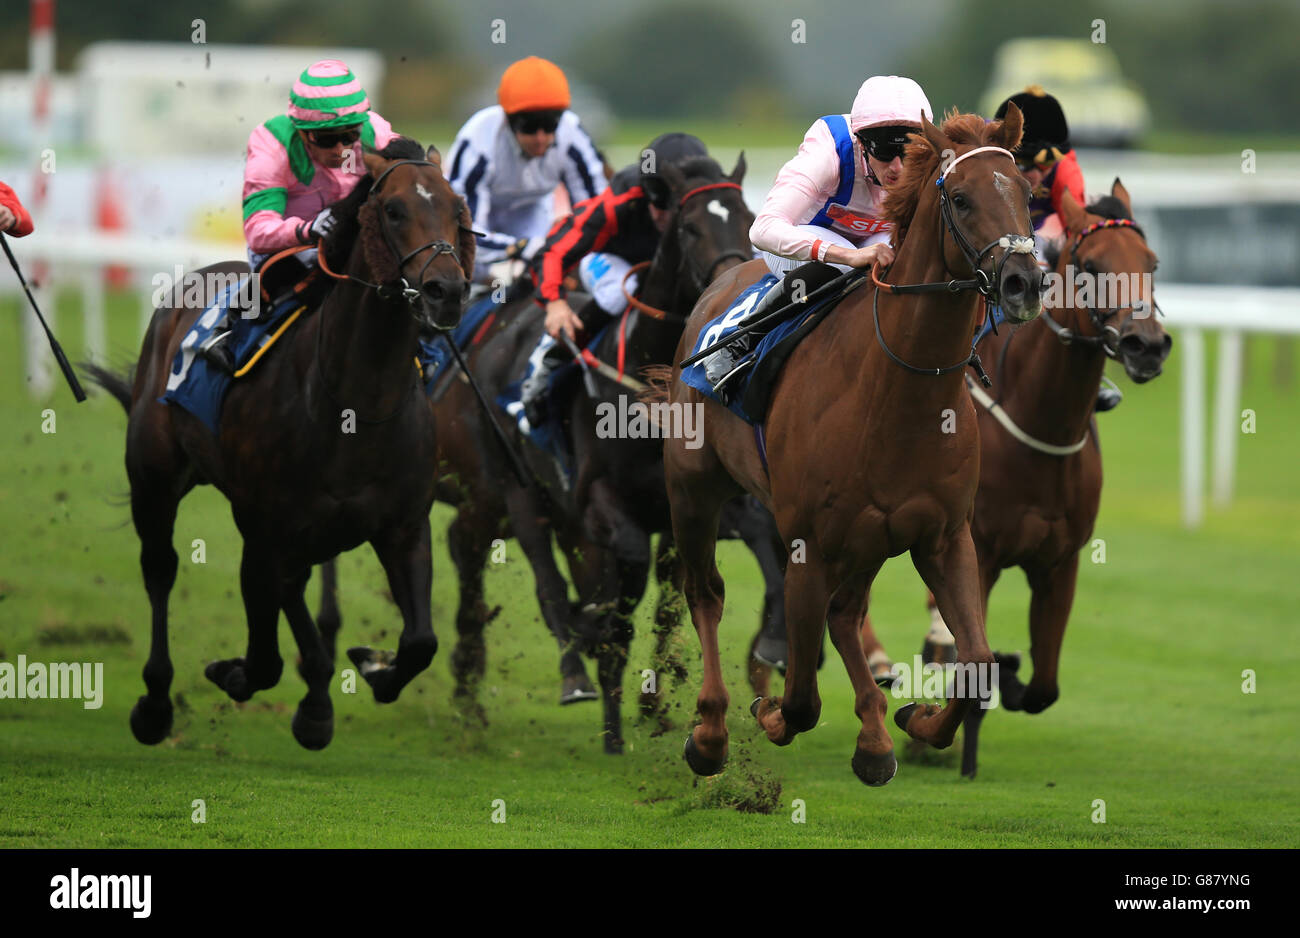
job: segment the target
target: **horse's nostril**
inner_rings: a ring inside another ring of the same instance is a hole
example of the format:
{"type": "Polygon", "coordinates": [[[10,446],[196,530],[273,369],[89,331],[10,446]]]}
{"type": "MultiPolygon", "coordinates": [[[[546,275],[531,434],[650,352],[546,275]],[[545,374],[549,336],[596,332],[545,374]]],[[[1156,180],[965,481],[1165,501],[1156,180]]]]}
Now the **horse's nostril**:
{"type": "Polygon", "coordinates": [[[1027,285],[1023,277],[1017,274],[1008,277],[1004,280],[1003,289],[1004,294],[1010,297],[1021,297],[1025,294],[1027,285]]]}
{"type": "Polygon", "coordinates": [[[1129,357],[1136,357],[1142,355],[1147,352],[1147,345],[1138,335],[1129,335],[1121,339],[1119,345],[1119,350],[1122,355],[1129,357]]]}

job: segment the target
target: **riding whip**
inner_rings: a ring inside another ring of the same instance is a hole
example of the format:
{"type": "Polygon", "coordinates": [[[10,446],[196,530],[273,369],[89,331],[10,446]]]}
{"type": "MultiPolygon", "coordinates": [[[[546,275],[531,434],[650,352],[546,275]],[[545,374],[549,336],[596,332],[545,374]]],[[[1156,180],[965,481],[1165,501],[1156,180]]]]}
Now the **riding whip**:
{"type": "Polygon", "coordinates": [[[22,286],[45,332],[54,355],[78,403],[86,400],[86,395],[75,374],[62,348],[50,329],[33,296],[4,235],[0,232],[0,243],[22,286]]]}

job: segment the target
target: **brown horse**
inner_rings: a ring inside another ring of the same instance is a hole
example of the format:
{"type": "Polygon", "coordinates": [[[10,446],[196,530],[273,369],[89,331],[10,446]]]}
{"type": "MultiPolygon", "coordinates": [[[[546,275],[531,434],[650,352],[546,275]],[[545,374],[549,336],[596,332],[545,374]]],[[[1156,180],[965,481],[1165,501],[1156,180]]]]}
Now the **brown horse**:
{"type": "MultiPolygon", "coordinates": [[[[205,674],[237,702],[278,683],[282,668],[276,635],[280,610],[284,611],[299,649],[308,690],[293,719],[294,737],[307,749],[322,749],[332,738],[333,715],[327,687],[334,668],[303,598],[311,567],[368,540],[384,567],[404,625],[396,657],[376,662],[367,648],[352,651],[378,702],[390,702],[433,658],[437,645],[430,621],[431,560],[428,515],[433,496],[434,420],[412,362],[421,325],[450,329],[458,322],[475,254],[468,210],[415,142],[400,138],[379,154],[365,154],[367,173],[354,192],[333,207],[339,225],[322,246],[322,266],[345,272],[318,310],[285,336],[266,362],[229,387],[218,437],[187,411],[159,402],[183,337],[213,296],[194,306],[176,300],[154,311],[131,385],[97,368],[94,376],[129,409],[126,455],[133,519],[141,544],[141,565],[153,612],[151,653],[143,671],[147,691],[131,712],[131,727],[139,742],[155,745],[170,733],[173,710],[168,694],[173,672],[168,650],[168,600],[179,562],[171,541],[178,502],[197,484],[213,484],[227,497],[244,542],[240,575],[249,635],[246,656],[212,663],[205,674]]],[[[245,264],[227,263],[208,270],[246,271],[245,264]]]]}
{"type": "MultiPolygon", "coordinates": [[[[1017,565],[1025,571],[1032,593],[1029,616],[1033,676],[1027,686],[1016,677],[1019,655],[998,655],[1000,696],[1007,709],[1039,714],[1059,698],[1058,664],[1075,590],[1080,552],[1091,540],[1100,500],[1103,467],[1093,410],[1107,357],[1118,359],[1133,382],[1144,383],[1159,375],[1173,343],[1155,318],[1151,281],[1158,260],[1133,222],[1129,195],[1117,178],[1110,193],[1084,210],[1066,192],[1062,208],[1068,246],[1059,256],[1055,270],[1059,283],[1081,286],[1080,273],[1097,285],[1089,295],[1074,289],[1047,292],[1043,317],[1038,322],[981,340],[980,349],[988,361],[996,362],[993,407],[978,406],[981,474],[972,526],[985,611],[990,593],[1003,569],[1017,565]],[[1108,293],[1120,292],[1118,303],[1100,293],[1104,284],[1108,293]]],[[[975,777],[979,726],[985,712],[977,707],[966,717],[961,774],[975,777]]]]}
{"type": "MultiPolygon", "coordinates": [[[[885,204],[899,249],[888,279],[895,285],[937,284],[967,274],[975,278],[944,289],[899,296],[869,286],[852,293],[791,355],[776,386],[767,421],[768,465],[765,471],[749,425],[676,379],[670,388],[673,403],[704,408],[704,446],[693,451],[671,438],[664,447],[674,533],[684,569],[684,590],[704,656],[704,682],[697,702],[702,721],[686,741],[685,758],[696,774],[715,775],[727,759],[726,694],[719,660],[717,630],[723,607],[723,583],[714,559],[720,505],[742,487],[772,509],[785,544],[803,541],[802,561],[787,566],[785,598],[790,649],[785,697],[757,700],[751,709],[772,741],[783,746],[816,724],[821,710],[814,669],[826,622],[853,684],[856,712],[862,721],[852,768],[865,784],[884,785],[897,771],[892,742],[884,724],[887,701],[870,674],[857,631],[870,585],[885,559],[907,551],[955,631],[960,660],[990,666],[970,520],[979,470],[975,416],[962,377],[983,302],[970,286],[1001,303],[1011,321],[1025,321],[1038,315],[1041,272],[1025,245],[1031,234],[1027,189],[1008,152],[1021,138],[1021,114],[1013,105],[1001,123],[954,113],[939,130],[926,119],[907,150],[904,176],[885,204]]],[[[910,735],[941,748],[948,746],[974,699],[962,696],[942,707],[907,705],[895,717],[910,735]]],[[[700,299],[678,349],[678,362],[689,353],[703,324],[719,315],[764,268],[755,262],[722,275],[700,299]]]]}

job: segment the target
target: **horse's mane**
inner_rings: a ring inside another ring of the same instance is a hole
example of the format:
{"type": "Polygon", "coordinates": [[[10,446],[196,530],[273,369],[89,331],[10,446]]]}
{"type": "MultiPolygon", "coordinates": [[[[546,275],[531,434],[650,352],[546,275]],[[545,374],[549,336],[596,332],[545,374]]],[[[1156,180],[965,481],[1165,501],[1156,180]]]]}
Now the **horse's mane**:
{"type": "MultiPolygon", "coordinates": [[[[368,263],[373,258],[381,267],[386,263],[392,264],[394,271],[376,271],[372,262],[372,272],[382,281],[396,278],[395,265],[383,243],[371,213],[363,216],[360,211],[371,191],[373,180],[367,171],[350,193],[332,204],[330,208],[336,220],[336,225],[324,242],[323,248],[329,268],[337,271],[343,268],[359,235],[362,239],[368,263]]],[[[408,159],[425,160],[425,151],[419,143],[409,138],[397,136],[384,149],[374,152],[388,160],[408,159]]]]}
{"type": "Polygon", "coordinates": [[[1085,208],[1088,213],[1100,216],[1104,219],[1133,221],[1131,214],[1120,199],[1109,194],[1098,198],[1085,208]]]}
{"type": "Polygon", "coordinates": [[[677,164],[677,168],[686,179],[700,178],[712,181],[717,181],[724,178],[725,172],[713,158],[706,156],[695,156],[677,164]]]}
{"type": "MultiPolygon", "coordinates": [[[[910,134],[900,182],[887,194],[883,208],[884,220],[892,225],[894,234],[892,240],[895,250],[901,245],[917,209],[924,186],[939,164],[939,156],[920,132],[910,134]]],[[[953,144],[988,145],[993,135],[1001,126],[1001,121],[986,122],[984,118],[974,114],[958,113],[955,109],[947,113],[940,129],[953,144]]]]}

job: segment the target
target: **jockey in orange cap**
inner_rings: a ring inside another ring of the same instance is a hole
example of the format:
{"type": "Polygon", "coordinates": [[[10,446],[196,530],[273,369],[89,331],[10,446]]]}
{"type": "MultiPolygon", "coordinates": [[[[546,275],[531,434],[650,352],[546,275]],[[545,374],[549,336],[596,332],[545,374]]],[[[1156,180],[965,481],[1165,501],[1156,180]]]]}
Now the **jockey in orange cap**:
{"type": "Polygon", "coordinates": [[[554,218],[552,196],[557,186],[565,185],[572,203],[595,197],[605,190],[604,161],[576,115],[569,110],[570,94],[566,75],[553,63],[535,56],[514,62],[503,74],[498,90],[499,104],[476,112],[459,131],[450,151],[448,182],[466,200],[479,234],[475,278],[480,283],[490,282],[489,267],[506,259],[530,260],[544,242],[554,218]]]}

